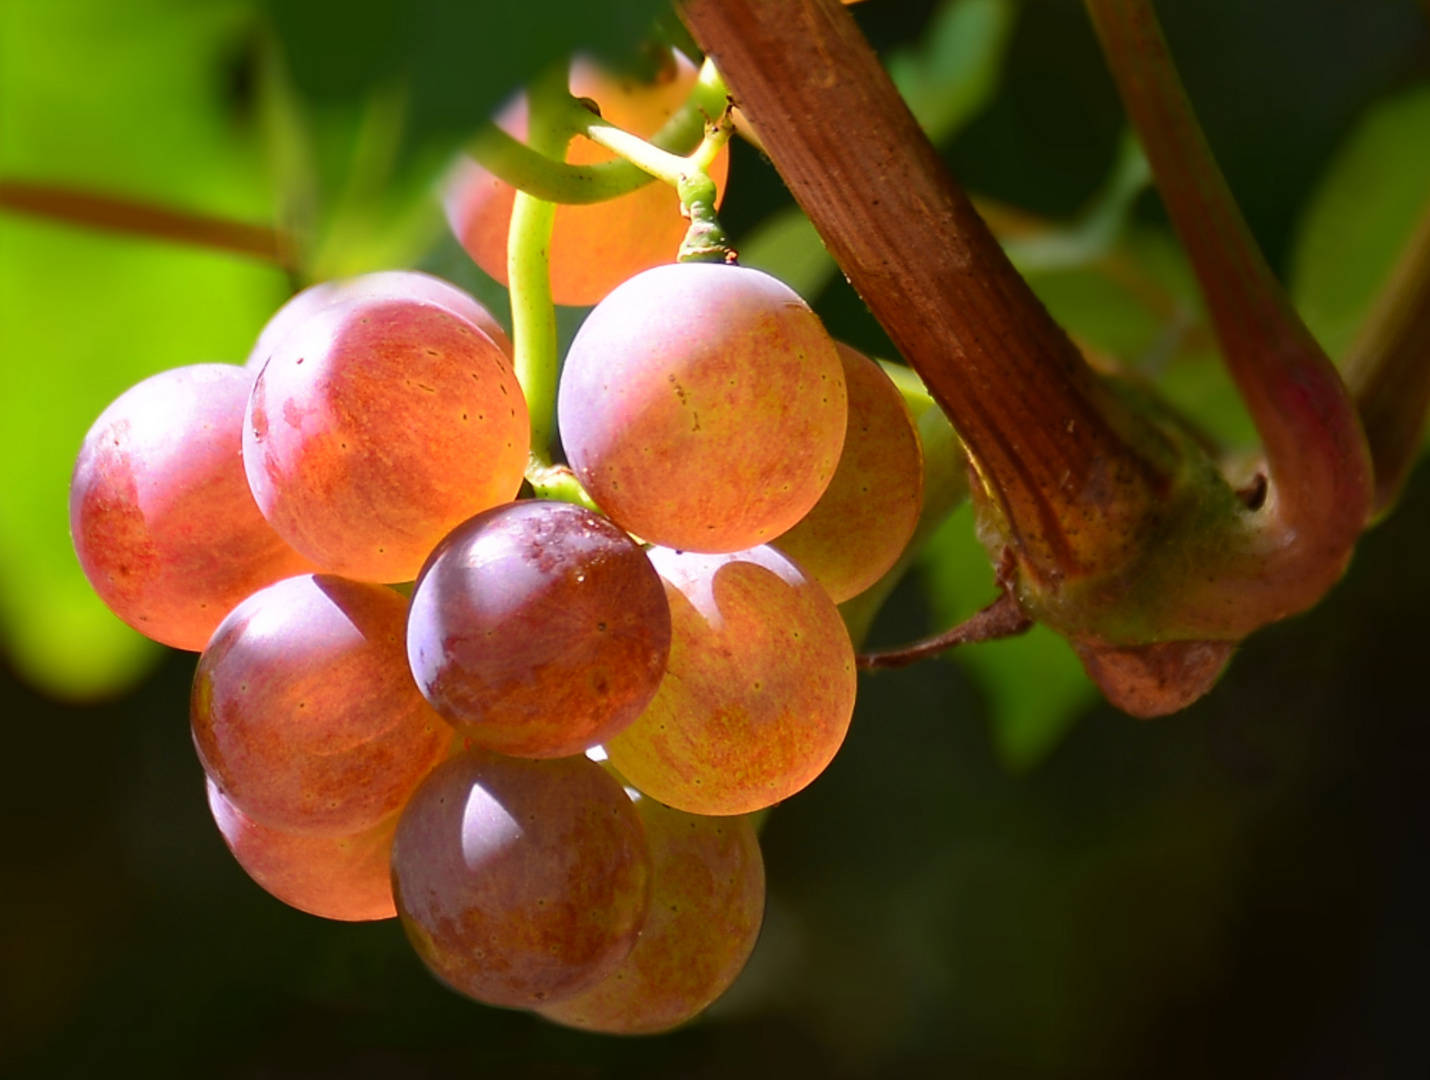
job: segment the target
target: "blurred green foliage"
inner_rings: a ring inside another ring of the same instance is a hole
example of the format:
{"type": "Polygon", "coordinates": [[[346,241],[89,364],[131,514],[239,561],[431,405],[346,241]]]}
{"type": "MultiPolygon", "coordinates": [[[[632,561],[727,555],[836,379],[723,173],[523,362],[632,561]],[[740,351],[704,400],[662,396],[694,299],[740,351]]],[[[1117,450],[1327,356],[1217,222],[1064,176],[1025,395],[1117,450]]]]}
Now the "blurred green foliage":
{"type": "MultiPolygon", "coordinates": [[[[1415,1003],[1426,957],[1425,894],[1409,884],[1423,862],[1426,761],[1421,679],[1430,489],[1413,481],[1405,506],[1367,539],[1347,581],[1317,612],[1252,639],[1215,695],[1180,717],[1138,725],[1100,705],[1064,643],[1045,632],[965,650],[951,663],[865,679],[851,740],[822,779],[772,815],[765,839],[771,886],[769,924],[748,974],[708,1022],[661,1040],[603,1041],[455,999],[424,974],[394,924],[337,927],[282,908],[241,875],[212,829],[182,712],[192,661],[147,645],[104,612],[81,577],[68,544],[64,490],[78,441],[105,404],[138,378],[178,363],[242,359],[262,323],[301,279],[419,261],[500,305],[501,294],[442,233],[432,189],[461,135],[529,72],[575,44],[628,54],[656,3],[331,3],[227,0],[0,0],[0,178],[65,185],[288,230],[299,258],[289,267],[0,211],[0,351],[8,380],[0,426],[0,628],[8,661],[3,690],[20,715],[0,764],[0,1075],[85,1076],[128,1068],[153,1076],[934,1076],[1102,1078],[1421,1075],[1426,1062],[1415,1003]],[[110,695],[102,707],[55,704],[110,695]]],[[[1091,354],[1157,386],[1212,436],[1233,448],[1251,444],[1250,428],[1220,365],[1188,269],[1143,178],[1080,10],[1071,0],[871,0],[854,10],[948,158],[979,196],[1041,298],[1091,354]]],[[[1328,351],[1343,352],[1430,194],[1430,35],[1414,0],[1162,1],[1172,45],[1251,222],[1328,351]]],[[[739,146],[726,219],[741,232],[749,260],[789,276],[836,331],[875,356],[893,353],[759,155],[739,146]]],[[[964,507],[944,522],[872,631],[875,644],[899,643],[961,618],[993,598],[992,574],[964,507]]],[[[567,340],[581,313],[561,313],[567,340]]]]}
{"type": "Polygon", "coordinates": [[[579,46],[628,61],[658,8],[657,0],[594,4],[557,0],[493,6],[451,2],[334,4],[315,0],[285,0],[266,11],[251,0],[4,0],[0,41],[0,177],[112,196],[214,217],[281,227],[296,250],[291,276],[273,265],[206,250],[0,211],[0,348],[14,381],[0,401],[0,455],[10,463],[0,514],[0,637],[12,664],[53,695],[82,701],[130,687],[150,670],[160,653],[109,615],[85,583],[68,542],[65,489],[83,433],[108,403],[141,378],[172,366],[216,360],[242,362],[263,323],[298,283],[416,262],[437,241],[442,225],[433,190],[459,142],[524,76],[579,46]]]}
{"type": "MultiPolygon", "coordinates": [[[[11,662],[52,693],[79,700],[134,684],[156,661],[159,651],[118,623],[96,599],[80,573],[68,540],[67,485],[79,441],[102,409],[127,387],[162,368],[213,360],[242,360],[257,329],[286,294],[287,280],[276,268],[219,253],[91,230],[0,212],[0,345],[10,385],[0,399],[0,458],[6,462],[5,500],[0,500],[0,628],[11,662]]],[[[85,0],[6,0],[0,51],[0,176],[148,200],[192,211],[258,222],[271,218],[273,199],[257,132],[225,79],[252,20],[244,4],[148,0],[116,5],[85,0]]]]}
{"type": "Polygon", "coordinates": [[[1418,220],[1430,212],[1430,86],[1413,86],[1373,104],[1344,142],[1322,178],[1298,233],[1291,266],[1291,294],[1308,325],[1333,359],[1344,356],[1418,220]]]}

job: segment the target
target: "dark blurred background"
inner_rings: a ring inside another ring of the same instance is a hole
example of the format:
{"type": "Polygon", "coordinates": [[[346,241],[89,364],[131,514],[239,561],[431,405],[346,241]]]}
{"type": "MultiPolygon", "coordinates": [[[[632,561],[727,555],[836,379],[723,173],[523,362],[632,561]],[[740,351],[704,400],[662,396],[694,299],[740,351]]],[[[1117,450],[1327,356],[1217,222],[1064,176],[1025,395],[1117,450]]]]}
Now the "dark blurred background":
{"type": "MultiPolygon", "coordinates": [[[[1137,722],[1068,689],[1035,753],[1010,752],[1005,683],[1043,680],[1036,655],[1011,675],[942,660],[863,680],[850,739],[824,777],[770,815],[763,836],[770,891],[764,934],[746,974],[706,1018],[672,1035],[631,1040],[588,1036],[458,998],[427,976],[396,924],[336,925],[288,909],[250,882],[229,856],[209,817],[185,716],[193,656],[167,653],[137,686],[84,705],[14,659],[0,667],[6,734],[0,772],[0,1074],[24,1078],[120,1074],[265,1078],[915,1077],[956,1074],[995,1078],[1282,1077],[1333,1080],[1430,1076],[1424,973],[1430,961],[1427,807],[1429,803],[1430,476],[1420,471],[1395,514],[1367,535],[1346,578],[1316,611],[1255,635],[1213,694],[1177,717],[1137,722]]],[[[1289,279],[1315,275],[1304,236],[1338,157],[1377,104],[1423,91],[1430,79],[1426,10],[1409,0],[1167,0],[1157,6],[1213,144],[1273,265],[1289,279]]],[[[946,145],[954,170],[973,190],[1054,222],[1075,222],[1107,180],[1124,124],[1080,4],[1030,0],[1016,6],[989,101],[946,145]]],[[[872,631],[875,644],[915,639],[952,609],[936,549],[893,594],[872,631]]],[[[735,235],[750,234],[789,203],[769,165],[738,144],[725,220],[735,235]]],[[[925,48],[944,5],[922,0],[869,0],[856,14],[885,55],[925,48]]],[[[853,292],[839,279],[820,290],[818,309],[835,334],[887,358],[892,350],[853,292]]],[[[490,292],[451,241],[437,240],[419,255],[423,264],[490,292]]],[[[1145,191],[1128,207],[1128,234],[1163,235],[1160,205],[1145,191]]],[[[25,2],[6,5],[6,57],[23,47],[25,2]]],[[[6,376],[41,358],[6,350],[6,376]]],[[[1072,302],[1050,284],[1049,306],[1072,302]]]]}

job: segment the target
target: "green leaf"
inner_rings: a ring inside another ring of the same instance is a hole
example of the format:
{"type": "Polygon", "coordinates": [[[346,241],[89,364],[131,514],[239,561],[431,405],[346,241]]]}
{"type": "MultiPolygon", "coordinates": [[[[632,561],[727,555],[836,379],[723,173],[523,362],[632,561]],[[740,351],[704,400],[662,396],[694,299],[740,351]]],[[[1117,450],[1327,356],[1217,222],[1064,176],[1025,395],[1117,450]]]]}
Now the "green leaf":
{"type": "Polygon", "coordinates": [[[494,4],[455,0],[267,0],[267,7],[301,92],[319,102],[361,102],[376,88],[402,79],[410,91],[409,147],[427,147],[436,139],[452,147],[493,112],[497,105],[543,67],[577,50],[593,51],[609,59],[626,57],[652,26],[663,0],[531,0],[494,4]]]}
{"type": "Polygon", "coordinates": [[[739,245],[738,254],[742,264],[769,273],[793,289],[808,301],[813,302],[838,272],[838,267],[825,248],[815,228],[798,206],[790,206],[769,216],[739,245]]]}
{"type": "MultiPolygon", "coordinates": [[[[11,663],[31,680],[59,696],[80,699],[113,692],[138,679],[160,652],[107,613],[90,589],[75,560],[68,536],[67,487],[75,455],[86,431],[103,408],[128,386],[165,367],[214,360],[242,361],[262,324],[288,293],[286,277],[273,266],[233,256],[2,212],[0,216],[0,352],[7,360],[7,392],[0,400],[0,450],[6,498],[0,501],[0,634],[11,663]]],[[[261,224],[271,217],[273,200],[240,77],[254,25],[247,4],[174,0],[8,0],[0,46],[0,175],[115,195],[261,224]]]]}
{"type": "Polygon", "coordinates": [[[1001,82],[1003,64],[1017,12],[1017,4],[1007,0],[948,0],[933,18],[918,46],[893,53],[885,66],[924,130],[935,143],[946,142],[990,104],[1001,82]]]}
{"type": "MultiPolygon", "coordinates": [[[[1067,643],[1046,628],[1038,627],[1020,637],[954,649],[949,654],[981,689],[987,702],[992,741],[999,758],[1011,772],[1025,772],[1036,767],[1055,748],[1087,706],[1097,698],[1097,691],[1067,643]]],[[[997,598],[997,590],[988,556],[975,537],[971,503],[954,512],[930,540],[920,559],[920,569],[934,618],[940,626],[953,626],[997,598]]]]}
{"type": "Polygon", "coordinates": [[[1300,225],[1294,247],[1290,276],[1292,297],[1310,329],[1334,359],[1344,355],[1417,222],[1430,204],[1430,86],[1423,85],[1383,100],[1370,108],[1337,154],[1323,178],[1300,225]]]}

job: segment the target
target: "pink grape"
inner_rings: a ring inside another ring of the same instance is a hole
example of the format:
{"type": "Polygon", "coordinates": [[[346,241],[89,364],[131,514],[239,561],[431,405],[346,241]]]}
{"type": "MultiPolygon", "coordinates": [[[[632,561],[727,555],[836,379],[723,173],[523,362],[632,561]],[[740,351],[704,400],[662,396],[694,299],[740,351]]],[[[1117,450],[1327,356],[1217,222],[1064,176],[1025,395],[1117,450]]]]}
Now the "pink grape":
{"type": "Polygon", "coordinates": [[[515,497],[523,478],[529,447],[529,417],[523,395],[505,355],[469,322],[435,306],[407,299],[356,299],[329,306],[308,319],[279,345],[255,383],[244,432],[243,453],[248,480],[261,510],[281,536],[323,568],[348,577],[381,582],[411,581],[436,543],[461,520],[515,497]]]}
{"type": "Polygon", "coordinates": [[[489,336],[509,358],[513,352],[511,341],[503,328],[485,307],[463,290],[441,279],[418,271],[406,270],[390,270],[319,283],[297,293],[272,316],[261,332],[245,364],[257,373],[282,341],[308,318],[335,303],[359,298],[410,299],[434,304],[468,320],[489,336]]]}
{"type": "Polygon", "coordinates": [[[670,806],[695,814],[726,815],[754,812],[790,796],[810,783],[836,755],[852,716],[856,685],[853,649],[839,613],[825,592],[788,557],[767,546],[727,555],[702,555],[655,548],[648,554],[665,582],[672,615],[672,646],[665,679],[646,712],[606,746],[611,764],[642,792],[670,806]]]}
{"type": "Polygon", "coordinates": [[[407,601],[392,589],[326,575],[293,577],[260,591],[239,605],[218,628],[196,671],[191,702],[192,729],[201,763],[222,794],[247,816],[266,827],[309,836],[350,836],[375,826],[401,808],[422,778],[445,756],[452,739],[451,729],[421,696],[411,678],[403,646],[407,601]]]}
{"type": "Polygon", "coordinates": [[[824,587],[837,604],[851,598],[877,582],[898,560],[915,529],[922,508],[923,460],[917,429],[897,387],[879,365],[846,345],[837,344],[848,388],[849,416],[843,451],[833,478],[820,500],[802,520],[778,538],[773,545],[792,557],[824,587]]]}
{"type": "Polygon", "coordinates": [[[571,466],[593,497],[618,525],[647,540],[673,548],[705,552],[739,551],[773,539],[791,527],[815,505],[835,471],[844,437],[847,407],[843,368],[833,344],[815,314],[787,287],[759,270],[693,262],[657,268],[625,282],[592,311],[571,344],[561,379],[558,403],[559,425],[571,466]]]}
{"type": "Polygon", "coordinates": [[[309,837],[267,828],[249,819],[223,796],[211,778],[206,781],[209,807],[224,841],[241,866],[255,882],[280,901],[307,913],[334,920],[363,921],[386,919],[396,915],[391,886],[390,855],[398,819],[395,814],[370,829],[352,836],[309,837]]]}
{"type": "Polygon", "coordinates": [[[746,964],[759,935],[765,904],[765,874],[758,841],[749,816],[706,818],[674,810],[643,796],[634,803],[645,827],[652,858],[653,890],[649,916],[629,957],[612,975],[571,999],[537,1009],[545,1017],[573,1027],[618,1034],[647,1034],[670,1030],[699,1014],[728,988],[746,964]]]}
{"type": "Polygon", "coordinates": [[[420,690],[445,718],[476,745],[522,757],[560,757],[578,753],[617,734],[650,702],[663,674],[670,641],[670,615],[660,579],[643,552],[626,534],[596,512],[560,502],[522,501],[487,510],[455,529],[434,551],[415,585],[408,621],[407,653],[420,690]]]}
{"type": "Polygon", "coordinates": [[[252,373],[231,364],[201,364],[164,371],[126,391],[100,415],[85,438],[75,466],[70,493],[71,530],[77,556],[95,592],[128,626],[175,648],[201,651],[223,617],[248,594],[279,579],[314,569],[312,563],[290,547],[262,517],[249,489],[240,457],[244,410],[253,382],[252,373]]]}
{"type": "Polygon", "coordinates": [[[427,778],[401,816],[393,853],[394,893],[405,930],[421,958],[439,978],[463,993],[489,1004],[528,1007],[569,997],[608,976],[629,954],[649,910],[651,865],[641,821],[625,792],[599,765],[582,757],[542,760],[515,759],[474,748],[446,762],[427,778]]]}

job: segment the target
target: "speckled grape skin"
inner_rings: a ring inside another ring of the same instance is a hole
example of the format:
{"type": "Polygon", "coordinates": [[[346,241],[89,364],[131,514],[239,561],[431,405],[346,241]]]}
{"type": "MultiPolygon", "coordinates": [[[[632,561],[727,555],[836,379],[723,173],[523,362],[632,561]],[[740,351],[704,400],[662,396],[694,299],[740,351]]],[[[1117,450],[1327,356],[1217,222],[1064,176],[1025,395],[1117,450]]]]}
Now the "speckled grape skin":
{"type": "Polygon", "coordinates": [[[581,756],[538,761],[510,758],[473,748],[443,764],[426,780],[402,815],[393,852],[394,895],[407,935],[428,967],[450,986],[482,1002],[513,1007],[530,1007],[567,998],[608,976],[629,954],[649,910],[651,865],[642,824],[624,790],[598,765],[581,756]]]}
{"type": "Polygon", "coordinates": [[[409,300],[359,299],[334,304],[311,316],[278,346],[256,380],[246,419],[242,451],[249,483],[261,511],[279,534],[321,567],[347,577],[380,582],[411,581],[440,538],[467,517],[514,498],[522,481],[529,449],[529,413],[510,364],[499,348],[469,322],[433,305],[409,300]]]}
{"type": "Polygon", "coordinates": [[[784,284],[754,269],[692,262],[650,270],[622,284],[586,318],[569,351],[560,383],[558,414],[563,443],[573,469],[600,506],[623,528],[653,543],[689,551],[731,552],[765,543],[791,527],[813,507],[833,476],[844,438],[847,404],[842,366],[831,339],[809,307],[784,284]]]}
{"type": "Polygon", "coordinates": [[[278,345],[310,316],[338,302],[361,298],[410,299],[434,304],[465,318],[489,336],[510,359],[513,352],[511,341],[502,326],[477,300],[456,286],[439,278],[418,271],[392,270],[319,283],[297,293],[274,314],[261,332],[246,362],[246,366],[255,372],[261,369],[278,345]]]}
{"type": "Polygon", "coordinates": [[[162,371],[125,392],[99,416],[84,440],[74,470],[70,492],[71,531],[78,559],[96,593],[127,624],[151,638],[177,648],[200,652],[223,617],[248,594],[276,580],[315,569],[312,563],[290,547],[263,518],[249,490],[241,457],[243,418],[254,374],[234,365],[202,364],[162,371]]]}
{"type": "Polygon", "coordinates": [[[433,552],[414,588],[408,620],[407,651],[417,684],[434,707],[474,744],[519,757],[559,757],[577,754],[618,734],[646,707],[660,683],[670,646],[670,615],[661,580],[639,546],[601,514],[566,503],[526,500],[489,510],[458,527],[433,552]]]}
{"type": "Polygon", "coordinates": [[[631,956],[609,977],[573,998],[538,1010],[545,1017],[573,1027],[614,1034],[651,1034],[669,1030],[693,1018],[725,992],[744,967],[758,939],[765,906],[765,874],[758,841],[749,817],[703,817],[674,810],[646,797],[635,801],[651,847],[653,888],[650,912],[631,956]]]}
{"type": "MultiPolygon", "coordinates": [[[[550,249],[551,283],[555,303],[587,307],[600,301],[622,281],[649,267],[673,262],[690,223],[681,215],[679,195],[668,185],[656,181],[615,199],[589,205],[557,206],[550,249]]],[[[693,63],[677,53],[672,68],[653,84],[614,78],[585,58],[574,60],[568,84],[573,95],[598,101],[604,118],[622,129],[644,137],[652,135],[683,104],[698,76],[693,63]]],[[[507,285],[507,241],[515,190],[470,159],[464,159],[449,182],[445,203],[452,230],[476,263],[495,280],[507,285]]],[[[576,138],[568,150],[567,160],[574,164],[591,164],[614,159],[615,155],[587,139],[576,138]]],[[[517,138],[525,138],[527,120],[524,96],[514,100],[497,118],[498,125],[517,138]]],[[[723,196],[730,154],[723,148],[707,171],[723,196]]]]}
{"type": "Polygon", "coordinates": [[[407,601],[389,588],[323,575],[289,578],[255,594],[235,609],[219,627],[197,667],[190,704],[194,740],[206,773],[241,812],[266,827],[311,836],[343,836],[369,829],[399,810],[424,776],[444,757],[453,733],[412,683],[403,646],[407,601]]]}
{"type": "Polygon", "coordinates": [[[915,529],[922,508],[923,456],[917,430],[899,391],[879,365],[848,346],[837,344],[848,388],[849,416],[843,451],[832,481],[817,504],[801,521],[775,541],[773,545],[791,556],[824,587],[837,604],[863,592],[883,576],[898,560],[915,529]]]}
{"type": "Polygon", "coordinates": [[[369,830],[351,836],[329,837],[307,837],[271,829],[250,820],[222,795],[212,780],[207,781],[208,804],[222,837],[237,861],[255,882],[280,901],[305,912],[325,918],[344,921],[370,921],[396,917],[391,887],[390,856],[398,818],[395,814],[369,830]]]}
{"type": "Polygon", "coordinates": [[[666,583],[672,618],[672,646],[665,679],[647,711],[605,747],[612,765],[638,789],[670,806],[701,815],[749,814],[786,798],[809,784],[834,757],[848,729],[855,699],[856,679],[853,649],[839,613],[823,589],[780,552],[766,546],[730,555],[700,555],[653,548],[648,555],[666,583]]]}

